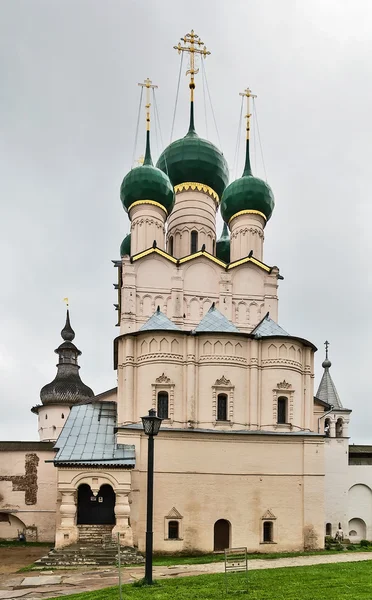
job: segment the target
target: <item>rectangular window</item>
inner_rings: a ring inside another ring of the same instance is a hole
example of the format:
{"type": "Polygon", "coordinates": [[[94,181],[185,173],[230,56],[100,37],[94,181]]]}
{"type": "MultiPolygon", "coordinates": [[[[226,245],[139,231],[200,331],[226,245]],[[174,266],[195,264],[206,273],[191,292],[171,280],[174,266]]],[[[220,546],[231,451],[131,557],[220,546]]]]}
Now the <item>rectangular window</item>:
{"type": "Polygon", "coordinates": [[[280,424],[285,424],[288,422],[287,419],[287,398],[283,397],[279,397],[278,399],[277,412],[277,423],[280,424]]]}
{"type": "Polygon", "coordinates": [[[227,395],[225,394],[219,394],[217,400],[217,420],[220,421],[226,421],[227,419],[227,395]]]}
{"type": "Polygon", "coordinates": [[[263,542],[273,542],[273,523],[270,521],[265,521],[263,524],[263,542]]]}
{"type": "Polygon", "coordinates": [[[198,238],[198,233],[197,231],[193,231],[191,232],[191,236],[190,253],[192,254],[197,252],[198,238]]]}
{"type": "Polygon", "coordinates": [[[162,391],[161,390],[158,394],[157,411],[157,416],[161,418],[162,419],[168,419],[168,404],[169,406],[168,397],[168,392],[162,391]]]}

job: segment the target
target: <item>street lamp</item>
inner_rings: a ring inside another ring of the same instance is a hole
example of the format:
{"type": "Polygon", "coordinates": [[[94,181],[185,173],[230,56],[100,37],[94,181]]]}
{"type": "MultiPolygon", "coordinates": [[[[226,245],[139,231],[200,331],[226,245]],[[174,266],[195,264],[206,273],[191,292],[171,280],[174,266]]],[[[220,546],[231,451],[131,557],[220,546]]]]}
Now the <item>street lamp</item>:
{"type": "Polygon", "coordinates": [[[156,416],[156,410],[150,409],[147,417],[142,417],[142,421],[145,434],[148,436],[148,457],[147,480],[147,516],[146,539],[145,573],[145,582],[149,585],[153,585],[152,574],[153,537],[153,485],[154,463],[154,438],[159,432],[162,419],[156,416]]]}

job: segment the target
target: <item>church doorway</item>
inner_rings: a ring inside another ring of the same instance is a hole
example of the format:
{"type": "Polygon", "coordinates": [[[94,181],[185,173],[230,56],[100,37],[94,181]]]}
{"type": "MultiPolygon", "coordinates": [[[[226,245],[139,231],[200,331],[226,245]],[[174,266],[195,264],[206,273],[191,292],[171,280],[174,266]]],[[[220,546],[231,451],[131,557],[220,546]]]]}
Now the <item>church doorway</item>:
{"type": "Polygon", "coordinates": [[[214,551],[221,551],[225,549],[230,547],[230,529],[231,527],[230,522],[224,519],[219,519],[221,520],[216,521],[214,525],[214,551]]]}
{"type": "Polygon", "coordinates": [[[115,524],[115,515],[114,511],[115,503],[115,493],[110,485],[106,484],[101,486],[96,496],[93,493],[89,485],[87,484],[81,484],[78,489],[77,523],[78,525],[83,524],[97,524],[106,525],[115,524]]]}

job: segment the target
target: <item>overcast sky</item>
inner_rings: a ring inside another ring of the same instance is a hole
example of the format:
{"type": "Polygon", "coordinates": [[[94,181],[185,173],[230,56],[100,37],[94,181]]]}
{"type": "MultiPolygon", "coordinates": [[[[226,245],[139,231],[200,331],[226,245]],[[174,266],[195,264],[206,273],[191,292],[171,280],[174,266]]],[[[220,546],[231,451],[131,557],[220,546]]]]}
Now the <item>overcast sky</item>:
{"type": "MultiPolygon", "coordinates": [[[[112,340],[118,333],[114,308],[116,272],[110,260],[119,258],[120,243],[130,226],[119,199],[120,182],[131,167],[139,99],[138,83],[149,76],[158,86],[157,99],[164,142],[169,140],[181,58],[172,47],[193,27],[212,52],[204,64],[223,151],[232,170],[240,110],[239,94],[248,84],[258,97],[256,103],[267,177],[276,197],[276,209],[266,228],[264,262],[277,265],[285,279],[280,284],[279,323],[292,334],[310,339],[317,347],[315,393],[321,377],[325,338],[330,341],[331,372],[344,406],[352,409],[351,441],[371,443],[372,403],[370,388],[371,324],[369,309],[371,291],[370,256],[371,191],[372,3],[368,0],[280,0],[208,1],[4,0],[0,1],[0,249],[1,265],[0,318],[0,439],[37,439],[37,418],[29,409],[39,402],[39,389],[54,378],[57,356],[52,351],[60,344],[65,315],[64,296],[69,297],[76,344],[82,351],[80,376],[97,394],[117,384],[112,362],[112,340]]],[[[182,74],[174,138],[185,134],[187,126],[187,78],[182,74]]],[[[201,75],[196,80],[196,128],[202,136],[206,133],[201,75]]],[[[218,142],[210,112],[207,106],[208,136],[218,142]]],[[[265,175],[257,148],[256,175],[265,175]]],[[[153,142],[154,160],[161,149],[160,136],[153,142]]],[[[137,156],[143,152],[143,132],[140,128],[137,156]]],[[[239,172],[244,167],[240,152],[239,172]]]]}

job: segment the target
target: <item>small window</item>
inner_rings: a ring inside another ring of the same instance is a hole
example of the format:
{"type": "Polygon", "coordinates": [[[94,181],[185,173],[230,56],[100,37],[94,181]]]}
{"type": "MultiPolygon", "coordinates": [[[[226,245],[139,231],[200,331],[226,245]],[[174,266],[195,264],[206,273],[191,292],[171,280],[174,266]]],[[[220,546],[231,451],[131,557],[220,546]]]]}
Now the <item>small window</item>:
{"type": "Polygon", "coordinates": [[[283,397],[279,397],[278,399],[277,414],[277,423],[280,424],[286,424],[287,422],[287,398],[283,397]]]}
{"type": "Polygon", "coordinates": [[[161,390],[158,394],[157,411],[157,416],[161,418],[162,419],[168,419],[168,403],[169,405],[168,398],[168,392],[162,391],[161,390]]]}
{"type": "Polygon", "coordinates": [[[64,419],[65,417],[64,418],[64,413],[62,413],[61,418],[64,419]]]}
{"type": "Polygon", "coordinates": [[[174,243],[174,239],[172,235],[169,239],[169,254],[173,256],[174,250],[174,246],[173,248],[174,243]]]}
{"type": "Polygon", "coordinates": [[[324,433],[326,437],[330,437],[330,419],[325,419],[324,429],[324,433]]]}
{"type": "Polygon", "coordinates": [[[179,539],[179,522],[177,521],[169,521],[168,526],[168,539],[179,539]]]}
{"type": "Polygon", "coordinates": [[[48,416],[49,415],[45,414],[45,420],[47,420],[48,416]]]}
{"type": "Polygon", "coordinates": [[[326,526],[326,536],[331,536],[332,534],[332,525],[331,523],[327,523],[326,526]]]}
{"type": "Polygon", "coordinates": [[[212,254],[215,255],[215,239],[213,239],[212,246],[212,254]]]}
{"type": "Polygon", "coordinates": [[[198,233],[197,231],[193,231],[191,232],[191,236],[190,253],[192,254],[197,252],[198,240],[198,233]]]}
{"type": "Polygon", "coordinates": [[[336,437],[338,438],[343,437],[343,420],[340,418],[339,418],[336,423],[336,437]]]}
{"type": "Polygon", "coordinates": [[[263,524],[263,542],[273,542],[273,523],[270,521],[265,521],[263,524]]]}
{"type": "Polygon", "coordinates": [[[219,394],[217,400],[217,420],[220,421],[226,421],[227,419],[227,395],[225,394],[219,394]]]}

